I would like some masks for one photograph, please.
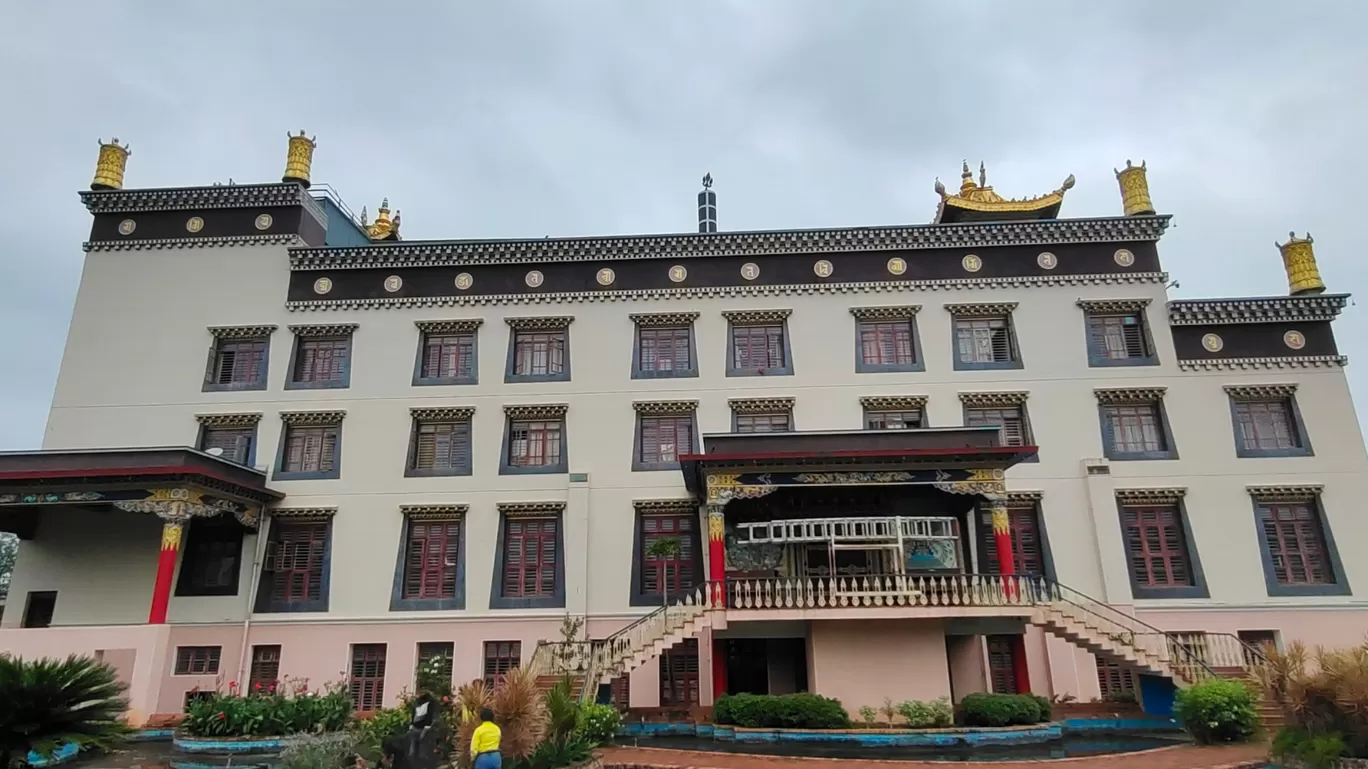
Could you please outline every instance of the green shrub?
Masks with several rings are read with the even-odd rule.
[[[944,728],[953,725],[953,710],[948,698],[943,697],[931,702],[913,701],[905,701],[898,706],[898,712],[906,722],[907,727],[915,729]]]
[[[1024,696],[1029,696],[1037,702],[1040,712],[1040,720],[1044,722],[1052,720],[1053,715],[1052,710],[1052,701],[1048,698],[1037,695],[1032,694]]]
[[[279,736],[303,733],[339,731],[346,727],[352,711],[351,699],[345,685],[332,685],[319,692],[310,692],[303,685],[275,688],[242,696],[231,683],[227,694],[216,692],[192,700],[187,704],[182,728],[187,734],[198,737],[240,737]]]
[[[1339,733],[1312,734],[1298,727],[1288,727],[1281,730],[1273,739],[1270,749],[1270,754],[1274,759],[1295,761],[1306,769],[1331,769],[1337,759],[1344,757],[1348,747]]]
[[[874,707],[866,705],[859,708],[858,713],[862,723],[867,727],[873,727],[877,720],[878,713]]]
[[[373,765],[381,759],[383,744],[393,737],[406,732],[410,726],[411,720],[410,710],[406,707],[382,709],[374,712],[369,718],[353,720],[349,726],[355,742],[355,751]]]
[[[1175,710],[1175,715],[1182,726],[1198,743],[1205,744],[1247,741],[1258,732],[1259,718],[1254,692],[1242,682],[1222,679],[1213,679],[1198,683],[1178,692]]]
[[[718,699],[714,706],[714,721],[718,724],[739,726],[749,728],[785,728],[842,729],[850,727],[850,718],[838,700],[808,693],[783,695],[761,695],[747,694],[725,695]]]
[[[965,696],[960,704],[960,719],[964,726],[987,727],[999,727],[1036,724],[1044,720],[1039,702],[1033,695],[976,693]]]
[[[622,717],[618,710],[611,705],[601,704],[591,704],[581,708],[578,732],[594,746],[606,745],[612,741],[622,723]]]

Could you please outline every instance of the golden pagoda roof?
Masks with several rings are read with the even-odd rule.
[[[387,196],[383,201],[378,211],[376,219],[373,223],[368,223],[368,215],[364,206],[361,215],[361,224],[372,241],[395,241],[400,240],[399,231],[401,220],[399,211],[395,211],[392,220]]]
[[[963,164],[961,188],[957,194],[950,194],[938,178],[935,183],[935,189],[941,198],[934,223],[943,223],[1051,219],[1057,217],[1065,192],[1076,184],[1073,174],[1067,177],[1059,189],[1039,197],[1008,200],[997,194],[986,182],[986,171],[983,163],[980,164],[979,178],[976,184],[966,160]]]

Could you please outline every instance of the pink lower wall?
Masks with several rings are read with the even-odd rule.
[[[879,707],[887,697],[896,703],[906,700],[932,700],[950,695],[950,676],[943,625],[940,620],[873,620],[867,621],[813,621],[810,626],[809,646],[810,688],[816,693],[839,699],[848,712],[855,714],[861,706]]]
[[[1194,631],[1235,634],[1241,631],[1271,630],[1276,632],[1283,647],[1294,641],[1300,641],[1311,647],[1341,648],[1359,645],[1368,640],[1368,612],[1361,607],[1340,608],[1286,609],[1255,611],[1136,611],[1137,617],[1164,630],[1173,632]]]
[[[947,636],[947,653],[952,695],[956,703],[968,694],[979,693],[988,691],[988,680],[985,659],[985,650],[983,637],[977,635]]]
[[[140,724],[158,710],[158,700],[165,676],[165,662],[169,648],[169,628],[165,626],[131,625],[125,626],[54,627],[41,629],[0,629],[0,652],[27,659],[62,658],[72,655],[97,657],[109,663],[128,686],[129,723]]]

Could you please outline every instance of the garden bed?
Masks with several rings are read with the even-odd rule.
[[[640,722],[622,724],[617,733],[620,738],[687,737],[739,742],[821,742],[878,747],[939,747],[1024,744],[1055,741],[1072,734],[1127,733],[1172,733],[1180,729],[1173,719],[1143,718],[1117,719],[1068,719],[1027,726],[995,727],[958,727],[935,729],[884,728],[861,726],[845,729],[810,729],[754,728],[692,723],[658,723]]]
[[[198,754],[204,753],[219,754],[257,754],[278,753],[284,748],[286,737],[280,736],[269,736],[236,738],[220,737],[196,737],[185,735],[176,735],[173,740],[174,747],[180,752]]]

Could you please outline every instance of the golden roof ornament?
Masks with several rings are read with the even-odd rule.
[[[128,144],[120,145],[117,136],[107,143],[99,139],[100,147],[95,174],[90,186],[91,190],[117,190],[122,188],[127,159],[131,152]]]
[[[1294,232],[1289,232],[1289,241],[1283,244],[1276,244],[1281,253],[1289,284],[1290,295],[1319,294],[1324,292],[1326,287],[1320,276],[1313,249],[1314,240],[1308,232],[1305,238],[1297,238]]]
[[[400,219],[399,212],[395,211],[395,216],[391,220],[388,200],[386,196],[377,212],[376,220],[372,223],[367,224],[367,213],[364,207],[361,216],[361,224],[373,241],[400,240],[399,233]]]
[[[281,182],[297,182],[307,189],[311,183],[310,176],[313,153],[316,147],[316,137],[307,137],[305,132],[302,128],[298,135],[290,135],[287,131],[288,143],[287,161]]]
[[[986,182],[986,168],[984,163],[980,163],[979,178],[976,183],[966,160],[962,163],[961,185],[958,194],[950,194],[944,184],[937,179],[933,188],[941,198],[934,223],[980,222],[1031,219],[1051,219],[1057,217],[1065,192],[1075,186],[1075,178],[1070,174],[1056,191],[1034,198],[1006,199],[997,194]]]
[[[1147,170],[1144,160],[1138,168],[1128,159],[1124,170],[1114,170],[1120,189],[1123,200],[1123,211],[1125,216],[1148,215],[1156,213],[1150,197],[1147,181]]]

